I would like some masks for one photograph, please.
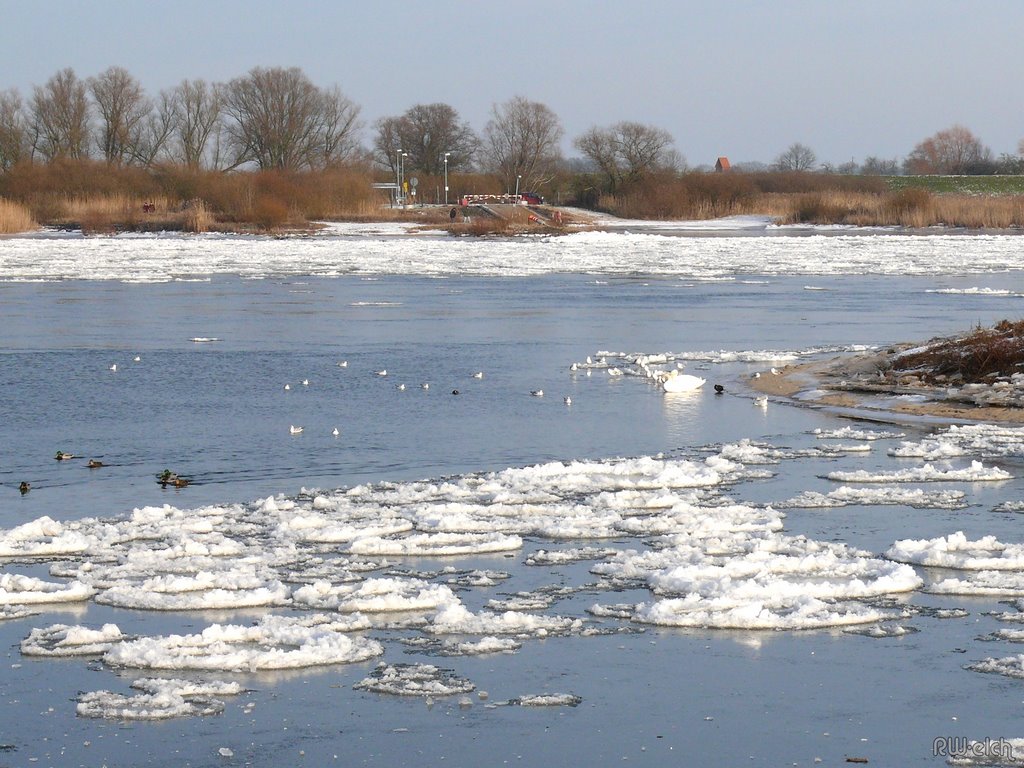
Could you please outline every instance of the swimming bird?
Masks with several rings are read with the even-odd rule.
[[[308,386],[309,384],[309,383],[308,379],[303,379],[302,381],[302,385],[304,386]]]
[[[751,377],[752,379],[756,379],[761,377],[761,373],[759,372],[754,372]]]
[[[543,397],[544,393],[542,389],[537,389],[539,390],[533,390],[529,393],[533,396],[538,397]]]
[[[570,367],[570,371],[574,372],[578,370],[580,368],[579,367],[578,363],[573,362]]]
[[[482,379],[484,375],[482,371],[479,371],[472,374],[473,378],[480,379]]]
[[[290,384],[285,383],[284,388],[285,391],[289,391],[290,389]]]
[[[781,371],[775,367],[771,367],[773,368],[770,368],[770,373],[773,375],[780,375]]]
[[[19,486],[19,490],[22,495],[27,494],[31,488],[30,482],[22,481]]]
[[[343,360],[343,361],[338,362],[338,367],[342,368],[346,368],[348,366],[348,362],[347,360]]]
[[[117,366],[116,364],[112,364],[109,368],[110,371],[116,372],[117,370]]]
[[[94,459],[90,459],[87,463],[87,467],[91,469],[99,468],[105,466],[102,462]]]
[[[768,400],[767,396],[760,396],[755,398],[753,402],[754,405],[761,408],[766,409],[768,404]]]
[[[612,377],[620,376],[624,375],[623,374],[622,370],[616,367],[608,368],[608,375]]]
[[[75,458],[73,454],[61,451],[57,451],[55,458],[58,461],[62,461],[69,460]]]
[[[705,379],[688,374],[680,374],[673,369],[664,379],[661,384],[663,390],[667,393],[675,393],[695,390],[701,387],[706,383]]]
[[[567,396],[565,398],[564,396],[564,401],[565,405],[571,405],[572,401],[571,397]]]
[[[332,435],[336,437],[340,435],[340,430],[336,427],[332,430]]]
[[[161,486],[165,488],[169,485],[180,488],[186,486],[191,482],[188,479],[181,477],[176,473],[166,468],[158,477],[157,481]]]
[[[724,391],[724,386],[720,384],[716,384],[715,383],[714,388],[716,394],[722,394]]]
[[[172,485],[172,486],[177,488],[181,488],[185,487],[189,485],[191,481],[186,478],[175,476],[168,484]]]
[[[290,425],[290,434],[299,434],[303,432],[304,428],[301,426]]]
[[[387,372],[386,368],[376,372],[376,375],[382,377],[387,376]]]
[[[140,356],[136,356],[133,358],[133,362],[139,362],[141,361],[141,357]]]
[[[453,389],[451,394],[454,395],[459,395],[460,393],[461,392],[457,389]]]
[[[421,388],[425,390],[428,390],[430,386],[429,382],[423,382],[425,383],[421,384]]]
[[[403,383],[397,385],[397,389],[401,391],[403,391],[406,389],[406,385]]]

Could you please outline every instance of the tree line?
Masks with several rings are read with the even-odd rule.
[[[114,66],[93,77],[81,78],[70,68],[62,69],[24,98],[15,88],[0,93],[0,173],[22,163],[47,163],[60,159],[99,159],[111,165],[149,167],[171,164],[197,170],[229,171],[243,168],[284,171],[324,170],[355,164],[396,174],[399,168],[436,177],[445,172],[480,172],[495,175],[507,188],[542,189],[560,172],[587,175],[598,192],[617,195],[648,178],[687,171],[685,159],[675,148],[673,135],[661,128],[630,121],[592,127],[571,142],[580,156],[566,161],[561,152],[564,130],[558,117],[547,105],[518,96],[494,106],[481,132],[475,131],[452,106],[441,103],[415,105],[400,115],[381,118],[369,126],[370,144],[364,146],[361,109],[336,86],[319,88],[298,68],[258,67],[223,84],[189,79],[152,97],[125,68]],[[997,158],[966,127],[954,126],[920,142],[903,161],[868,156],[863,163],[819,164],[812,148],[795,142],[769,164],[747,163],[733,165],[735,170],[819,171],[862,175],[1024,173],[1024,140],[1017,154]]]

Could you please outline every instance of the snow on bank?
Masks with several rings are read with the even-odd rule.
[[[143,282],[182,280],[224,273],[257,279],[293,275],[398,274],[423,275],[489,275],[522,276],[560,272],[610,274],[647,273],[701,279],[754,274],[870,274],[925,275],[963,274],[966,248],[973,272],[1002,272],[1024,268],[1018,237],[1002,235],[930,235],[758,237],[680,237],[651,233],[654,223],[644,222],[645,233],[594,231],[554,237],[488,238],[455,238],[430,234],[407,238],[389,224],[345,233],[340,225],[312,237],[277,239],[267,236],[186,235],[169,233],[145,236],[50,237],[37,235],[6,238],[0,253],[0,280],[44,280],[89,279]],[[665,222],[665,230],[681,230],[680,222]]]

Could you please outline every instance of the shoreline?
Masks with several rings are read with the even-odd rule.
[[[916,345],[907,343],[888,347],[886,351],[837,356],[824,360],[787,365],[774,374],[766,371],[745,381],[757,393],[796,405],[830,410],[842,415],[876,421],[899,423],[927,421],[945,424],[974,423],[1024,424],[1024,408],[1005,405],[978,404],[960,389],[917,384],[878,375],[880,371],[886,371],[893,356]]]

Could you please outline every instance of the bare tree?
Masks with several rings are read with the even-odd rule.
[[[864,161],[861,168],[861,173],[865,175],[896,175],[899,169],[899,165],[896,159],[884,159],[873,156],[868,156]]]
[[[613,192],[622,184],[636,181],[651,173],[678,169],[682,159],[672,147],[674,140],[670,133],[659,128],[634,122],[624,121],[607,128],[591,128],[575,140],[574,144],[606,178],[608,190]]]
[[[123,67],[112,66],[99,75],[88,80],[88,84],[99,118],[99,129],[96,139],[97,146],[107,162],[119,164],[133,161],[137,155],[145,120],[152,106],[140,83]]]
[[[262,68],[257,67],[244,76],[231,81],[225,90],[224,109],[227,120],[226,132],[234,151],[234,165],[253,162],[263,169],[297,169],[323,166],[346,158],[354,151],[358,108],[336,90],[324,92],[319,89],[297,68]]]
[[[383,118],[375,123],[374,156],[378,163],[394,171],[398,148],[407,153],[406,167],[432,175],[439,175],[443,172],[445,155],[448,154],[448,167],[450,171],[468,170],[471,166],[479,145],[479,139],[468,123],[461,120],[457,111],[449,105],[442,103],[413,106],[399,117]]]
[[[27,139],[28,135],[22,105],[21,97],[17,89],[11,89],[0,93],[0,171],[6,171],[27,155]]]
[[[916,145],[905,161],[904,166],[909,174],[962,174],[983,172],[990,172],[989,166],[993,165],[991,151],[964,126],[955,125],[948,129],[940,131]]]
[[[174,113],[174,122],[170,144],[170,153],[172,157],[192,169],[199,169],[208,159],[208,150],[219,126],[222,114],[223,102],[222,88],[217,85],[211,85],[202,80],[190,81],[186,79],[173,89],[171,96]]]
[[[776,158],[774,165],[778,170],[785,171],[808,171],[813,170],[817,159],[813,150],[798,142],[793,144]]]
[[[327,167],[348,161],[360,151],[359,133],[361,126],[359,119],[360,107],[343,94],[337,86],[321,91],[321,103],[322,121],[320,137],[320,165]]]
[[[70,67],[55,74],[44,86],[34,86],[30,107],[29,133],[33,152],[46,160],[62,157],[77,159],[88,157],[89,123],[89,107],[87,96],[86,83],[79,79]]]
[[[518,179],[520,189],[537,188],[548,182],[554,175],[561,161],[560,142],[564,132],[556,114],[545,105],[518,96],[503,104],[492,106],[492,117],[485,126],[482,152],[486,165],[493,172],[499,175],[510,189]]]
[[[174,132],[177,120],[176,104],[174,91],[161,91],[138,131],[136,139],[131,148],[133,161],[148,168],[162,157],[170,158],[170,140]]]

